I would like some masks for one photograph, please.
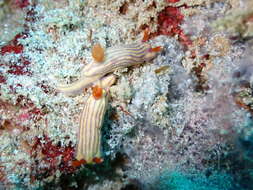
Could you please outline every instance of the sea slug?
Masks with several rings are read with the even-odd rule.
[[[77,81],[73,83],[68,85],[58,86],[57,89],[60,92],[70,95],[75,95],[82,92],[82,89],[92,86],[96,82],[100,79],[107,74],[111,73],[118,69],[140,64],[149,61],[155,57],[160,49],[160,47],[151,48],[151,46],[147,43],[132,43],[134,44],[123,45],[112,47],[105,50],[104,54],[104,58],[99,57],[99,58],[95,56],[92,62],[84,67],[81,73],[81,78]],[[101,55],[101,47],[96,47],[92,49],[98,49]],[[100,60],[98,61],[95,60]]]
[[[80,122],[76,155],[76,160],[85,160],[86,163],[98,162],[102,162],[101,155],[101,128],[106,110],[107,109],[108,99],[109,94],[108,89],[114,83],[116,79],[115,75],[110,75],[103,78],[100,83],[103,90],[101,98],[97,99],[92,95],[89,96],[85,103],[84,108],[80,116]]]

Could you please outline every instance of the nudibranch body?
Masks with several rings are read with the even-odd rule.
[[[89,64],[84,67],[81,73],[81,78],[77,81],[71,84],[63,86],[58,86],[58,91],[62,92],[66,94],[73,95],[80,93],[85,88],[90,86],[101,78],[107,74],[111,73],[118,69],[140,64],[149,61],[155,57],[158,53],[147,43],[134,43],[132,44],[124,45],[108,48],[104,53],[104,58],[102,62],[98,62],[95,60]]]
[[[155,57],[161,48],[159,47],[153,48],[147,43],[134,43],[132,44],[124,45],[108,48],[105,52],[100,45],[96,45],[92,50],[93,62],[84,67],[81,73],[81,78],[77,81],[69,85],[61,86],[58,87],[58,91],[71,95],[79,93],[84,89],[95,84],[92,89],[92,93],[85,102],[85,106],[81,114],[76,155],[76,159],[85,163],[91,163],[93,162],[98,163],[102,161],[101,156],[101,128],[108,103],[109,87],[114,83],[116,79],[115,75],[109,74],[119,69],[136,65],[149,61]]]
[[[114,75],[110,75],[100,80],[102,81],[100,83],[103,90],[102,95],[98,100],[92,95],[89,96],[85,103],[84,108],[80,116],[80,122],[76,155],[76,160],[82,160],[82,159],[86,161],[86,163],[98,162],[98,160],[101,160],[101,128],[107,107],[108,101],[108,88],[115,82],[116,78]]]

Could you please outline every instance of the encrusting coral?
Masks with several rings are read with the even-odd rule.
[[[136,182],[139,189],[150,190],[152,179],[162,174],[162,169],[174,171],[177,166],[181,170],[192,168],[203,169],[206,165],[230,172],[232,167],[236,183],[244,182],[238,168],[244,167],[247,179],[251,179],[249,172],[253,168],[243,163],[232,166],[226,159],[235,144],[230,143],[240,135],[239,144],[247,151],[247,155],[241,150],[243,156],[251,159],[252,135],[252,92],[250,72],[252,68],[236,64],[235,59],[239,59],[246,48],[244,42],[251,37],[247,32],[251,24],[251,16],[241,19],[238,23],[243,38],[237,43],[233,43],[234,36],[227,35],[226,31],[211,31],[211,24],[220,18],[225,18],[250,1],[222,0],[152,0],[148,1],[124,0],[59,0],[55,1],[45,0],[9,0],[1,2],[13,2],[22,13],[20,21],[24,19],[23,31],[19,30],[20,23],[6,22],[14,20],[9,17],[2,24],[1,38],[0,75],[0,131],[1,137],[0,190],[2,185],[14,189],[67,189],[105,189],[126,190]],[[142,40],[157,48],[151,50],[155,53],[163,47],[163,51],[151,62],[139,67],[135,65],[129,68],[105,66],[108,50],[121,51],[126,45],[119,46],[118,50],[116,44],[130,44],[132,47],[144,30],[151,33]],[[116,85],[109,87],[109,91],[103,87],[102,81],[112,73],[119,75]],[[69,84],[70,90],[66,94],[79,94],[72,98],[56,91],[57,84]],[[231,72],[240,67],[240,77],[230,77]],[[251,122],[243,123],[246,112]],[[204,173],[208,179],[213,171]],[[111,97],[107,105],[105,95]],[[84,123],[95,120],[89,126]],[[78,126],[85,134],[78,132]],[[75,149],[81,152],[75,155]],[[103,47],[111,47],[104,51]],[[95,119],[95,111],[99,117]],[[99,152],[101,144],[103,152]],[[104,115],[105,108],[109,111]],[[100,123],[104,118],[103,127]],[[244,68],[250,68],[245,73]],[[93,111],[88,113],[87,108]],[[195,186],[189,181],[190,186]],[[135,43],[141,45],[146,43]]]
[[[244,5],[239,2],[235,1],[236,2],[231,1],[231,5],[233,8],[229,11],[228,11],[224,17],[219,19],[213,23],[213,25],[216,29],[221,30],[225,30],[229,32],[233,35],[234,38],[237,37],[245,39],[252,38],[253,34],[253,11],[252,6],[253,8],[253,2],[250,0],[245,0],[245,5]]]

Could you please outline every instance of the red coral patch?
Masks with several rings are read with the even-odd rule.
[[[27,68],[29,64],[30,66],[30,62],[26,60],[21,60],[20,65],[18,65],[15,63],[11,64],[9,68],[8,73],[16,75],[25,75],[25,74],[29,75],[31,74],[28,70]]]
[[[167,0],[168,3],[175,3],[181,1],[179,0]]]
[[[0,83],[5,83],[6,81],[5,77],[1,75],[0,76]]]
[[[13,4],[20,8],[23,8],[27,7],[30,3],[29,4],[29,0],[14,0]]]
[[[36,175],[40,174],[49,175],[53,175],[56,171],[58,169],[62,172],[72,173],[75,169],[76,168],[72,166],[72,161],[74,158],[74,149],[75,148],[70,145],[64,147],[59,144],[55,146],[50,138],[44,135],[44,136],[45,137],[41,138],[36,137],[34,145],[33,145],[31,150],[31,154],[33,158],[38,159],[42,159],[42,161],[41,162],[45,164],[45,168],[41,169],[38,162],[38,165],[33,167],[34,170],[36,170],[35,173]],[[39,158],[39,156],[43,157]]]
[[[191,45],[191,41],[184,33],[180,25],[182,24],[184,17],[180,10],[180,7],[175,7],[169,6],[159,13],[158,18],[158,34],[173,36],[178,35],[179,39],[179,40],[182,44],[187,46],[190,45]]]
[[[1,54],[3,55],[7,53],[13,53],[18,54],[22,53],[23,49],[23,46],[21,45],[15,45],[17,46],[9,45],[5,45],[7,46],[3,46],[1,49]]]
[[[157,32],[151,34],[147,37],[145,37],[145,40],[147,40],[151,38],[159,35],[178,36],[178,39],[182,45],[183,44],[186,47],[190,46],[192,43],[192,42],[188,36],[186,35],[181,27],[182,22],[183,24],[184,19],[184,15],[181,13],[180,8],[187,8],[187,5],[182,5],[178,7],[168,6],[158,14]],[[178,0],[168,0],[168,2],[173,3],[178,2]],[[148,26],[143,29],[148,30]]]
[[[19,44],[18,39],[23,38],[27,37],[26,36],[25,34],[22,33],[18,34],[17,34],[12,41],[11,40],[9,44],[2,47],[1,48],[1,54],[3,55],[7,53],[12,53],[19,54],[23,52],[23,45]]]

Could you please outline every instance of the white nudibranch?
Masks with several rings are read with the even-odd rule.
[[[108,88],[115,82],[116,78],[114,75],[110,75],[102,79],[101,79],[102,95],[98,100],[92,95],[89,96],[85,103],[84,108],[80,116],[80,123],[78,137],[78,143],[76,153],[76,159],[80,160],[84,159],[88,163],[103,161],[101,159],[101,127],[103,123],[105,113],[107,108],[108,100]]]
[[[103,53],[104,57],[103,61],[96,61],[94,55],[93,58],[94,58],[93,62],[85,66],[81,72],[81,76],[79,80],[71,84],[67,85],[58,86],[57,89],[60,92],[70,95],[74,95],[80,93],[85,88],[90,86],[101,78],[107,74],[111,73],[118,69],[140,64],[144,62],[153,59],[157,55],[157,51],[152,48],[148,43],[134,43],[132,44],[124,45],[112,47],[107,49]],[[102,52],[100,48],[98,52]]]

